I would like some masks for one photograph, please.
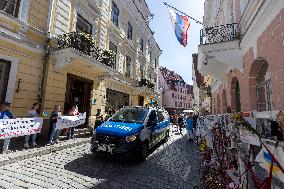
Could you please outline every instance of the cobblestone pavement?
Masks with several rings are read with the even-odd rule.
[[[196,144],[190,143],[186,141],[186,137],[172,131],[170,140],[166,143],[160,145],[149,157],[145,162],[140,164],[136,163],[132,163],[117,159],[108,157],[94,157],[90,151],[90,144],[83,145],[67,149],[50,154],[29,159],[2,167],[0,167],[0,188],[9,188],[13,189],[20,188],[29,188],[33,189],[42,188],[50,188],[54,189],[59,188],[109,188],[126,188],[135,189],[144,188],[148,189],[177,188],[182,188],[189,189],[200,183],[199,172],[199,167],[197,155],[197,149]]]

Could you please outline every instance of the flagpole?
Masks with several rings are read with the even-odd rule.
[[[189,15],[185,13],[170,5],[165,2],[163,2],[165,5],[177,11],[178,12],[179,12],[185,15],[190,18],[190,19],[195,21],[195,22],[204,26],[205,26],[203,23],[197,20]]]

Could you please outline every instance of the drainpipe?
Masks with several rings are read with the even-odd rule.
[[[44,45],[44,53],[42,66],[42,70],[40,84],[39,89],[38,100],[41,105],[40,110],[42,112],[44,106],[43,105],[44,100],[45,88],[47,73],[48,62],[49,62],[51,50],[50,44],[51,40],[51,34],[52,26],[51,24],[53,19],[53,15],[55,4],[55,0],[51,0],[49,5],[49,9],[47,23],[47,28],[48,30],[46,34],[47,34],[47,38]]]
[[[51,48],[50,47],[50,43],[51,39],[48,37],[44,45],[44,49],[45,53],[43,57],[43,60],[41,77],[39,91],[38,100],[41,105],[40,109],[43,110],[43,104],[44,100],[45,88],[47,73],[47,68],[50,57]]]

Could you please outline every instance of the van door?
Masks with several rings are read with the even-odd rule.
[[[150,148],[154,146],[157,143],[158,135],[159,128],[157,122],[157,115],[155,110],[152,110],[150,114],[149,115],[148,123],[147,124],[147,128],[150,134],[149,139],[149,144]]]
[[[163,140],[165,138],[167,130],[168,123],[164,116],[162,111],[158,111],[157,114],[158,119],[159,133],[159,141]]]

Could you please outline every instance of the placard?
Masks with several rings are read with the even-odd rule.
[[[42,125],[43,123],[43,119],[41,118],[17,118],[15,119],[0,119],[0,139],[11,138],[28,135],[39,133],[41,132]]]
[[[86,111],[85,113],[77,115],[78,116],[61,116],[61,117],[57,119],[56,125],[56,129],[60,129],[60,130],[65,128],[76,127],[80,125],[81,125],[85,124],[86,118]]]
[[[259,139],[259,137],[255,134],[243,128],[240,128],[240,140],[244,143],[250,144],[258,146],[261,146]]]

